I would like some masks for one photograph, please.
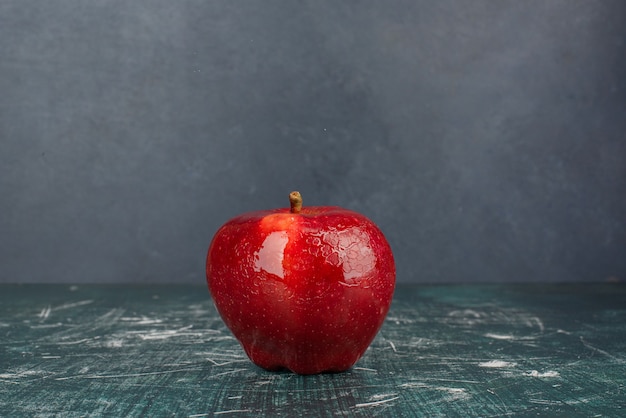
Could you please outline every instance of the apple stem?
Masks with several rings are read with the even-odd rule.
[[[302,197],[299,191],[294,191],[289,194],[290,205],[291,207],[290,209],[291,213],[297,214],[301,212],[302,206]]]

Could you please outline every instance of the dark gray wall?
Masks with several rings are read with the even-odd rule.
[[[0,282],[203,281],[205,253],[214,231],[229,218],[244,211],[286,206],[288,191],[299,188],[308,204],[340,205],[363,212],[380,225],[395,250],[399,282],[473,281],[599,281],[626,276],[626,2],[573,0],[531,1],[212,1],[155,1],[7,0],[0,2]]]

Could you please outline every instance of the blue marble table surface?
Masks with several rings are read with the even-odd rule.
[[[156,416],[207,417],[309,416],[313,417],[518,416],[626,416],[626,285],[619,284],[518,285],[398,285],[391,310],[380,333],[361,360],[345,373],[301,376],[286,372],[267,372],[253,365],[219,318],[205,285],[0,285],[0,417]]]

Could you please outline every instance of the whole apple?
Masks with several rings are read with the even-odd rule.
[[[382,325],[391,303],[395,285],[395,266],[391,248],[380,230],[371,220],[354,211],[331,206],[303,207],[300,192],[291,192],[289,208],[250,212],[231,219],[216,232],[208,251],[206,269],[208,287],[216,307],[225,323],[240,343],[252,362],[267,370],[287,369],[299,374],[346,371],[363,355]]]

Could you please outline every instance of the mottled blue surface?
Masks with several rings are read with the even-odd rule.
[[[349,372],[308,376],[263,371],[252,364],[217,315],[204,286],[25,286],[1,285],[0,290],[0,416],[180,416],[184,417],[241,416],[367,417],[376,416],[623,416],[626,408],[626,287],[622,285],[584,285],[398,286],[393,306],[381,331],[361,360]]]
[[[303,193],[305,205],[337,205],[360,211],[375,221],[387,235],[397,256],[399,282],[558,281],[602,281],[612,276],[626,280],[626,140],[626,2],[618,0],[487,1],[431,0],[349,1],[157,1],[3,0],[0,4],[0,282],[202,282],[204,257],[213,232],[227,219],[246,211],[288,206],[287,194],[296,188]]]

